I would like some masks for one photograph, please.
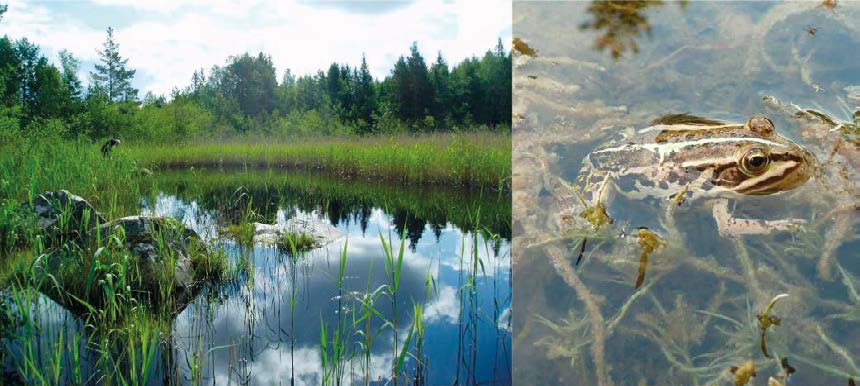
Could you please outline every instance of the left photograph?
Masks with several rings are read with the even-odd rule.
[[[511,76],[511,2],[266,2],[0,1],[0,384],[86,385],[511,385]]]

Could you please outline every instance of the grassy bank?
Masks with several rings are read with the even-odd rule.
[[[509,189],[511,168],[511,135],[488,133],[465,133],[362,137],[313,137],[295,140],[237,140],[226,143],[199,143],[159,145],[135,144],[127,146],[122,150],[132,158],[163,168],[180,167],[217,167],[222,168],[267,167],[325,171],[348,178],[380,180],[418,185],[449,185],[476,188],[498,188]]]
[[[0,144],[0,200],[26,201],[43,192],[64,189],[85,198],[108,218],[112,218],[139,213],[139,199],[152,191],[152,179],[142,173],[137,161],[118,151],[106,160],[99,152],[100,144],[93,144],[88,141],[69,141],[57,139],[48,139],[38,141],[21,141],[14,143]]]

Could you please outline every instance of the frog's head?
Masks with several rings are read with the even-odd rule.
[[[794,189],[807,181],[816,172],[818,163],[814,155],[795,143],[777,134],[771,120],[762,116],[754,116],[744,126],[734,145],[733,157],[729,158],[728,162],[715,170],[714,183],[738,194],[751,195],[766,195]]]

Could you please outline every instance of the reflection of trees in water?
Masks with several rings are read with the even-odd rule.
[[[594,40],[595,49],[602,51],[608,49],[614,59],[618,59],[628,50],[638,54],[639,48],[637,40],[644,32],[650,36],[651,26],[645,13],[651,7],[662,6],[663,0],[644,0],[620,1],[594,0],[586,11],[593,16],[592,20],[579,25],[582,30],[591,29],[604,32]],[[680,7],[685,7],[688,1],[679,1]]]
[[[510,198],[499,197],[494,194],[486,194],[457,191],[415,191],[402,187],[368,186],[354,183],[311,186],[300,183],[279,185],[249,184],[238,181],[225,182],[214,178],[211,183],[205,178],[195,184],[184,181],[182,173],[164,178],[164,186],[175,186],[175,191],[165,193],[176,195],[189,202],[196,201],[202,208],[216,210],[220,221],[231,224],[246,220],[246,211],[250,207],[257,216],[253,221],[276,222],[278,210],[284,210],[288,218],[296,214],[295,210],[307,213],[317,211],[333,224],[358,224],[362,232],[366,232],[373,208],[381,208],[390,216],[397,210],[408,211],[410,224],[406,227],[410,232],[411,239],[418,240],[425,224],[434,230],[437,240],[448,223],[467,231],[475,228],[476,216],[480,215],[479,224],[506,239],[510,239]],[[402,228],[406,217],[402,217],[395,223]],[[237,194],[237,186],[241,186],[241,193]]]

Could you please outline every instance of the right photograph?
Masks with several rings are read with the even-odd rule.
[[[860,144],[860,2],[828,0],[817,2],[717,2],[661,1],[513,2],[513,161],[512,165],[513,383],[527,385],[854,385],[860,381],[860,235],[858,180]]]

